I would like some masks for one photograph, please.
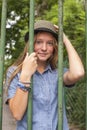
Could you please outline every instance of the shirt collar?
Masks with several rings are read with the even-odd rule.
[[[47,66],[43,73],[47,72],[48,71],[52,72],[52,69],[50,65],[47,65]],[[39,73],[37,70],[36,73]]]
[[[50,65],[48,65],[45,70],[44,72],[50,70],[52,73],[52,69]]]

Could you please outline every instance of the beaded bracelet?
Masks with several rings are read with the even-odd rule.
[[[31,84],[31,82],[25,81],[20,81],[20,80],[18,81],[24,84]]]
[[[31,91],[31,87],[29,86],[30,87],[26,87],[23,83],[19,82],[18,81],[17,85],[20,89],[26,92],[27,91],[31,92],[29,91]]]

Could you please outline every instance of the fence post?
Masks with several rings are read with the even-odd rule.
[[[2,105],[3,101],[3,77],[4,63],[4,55],[5,41],[6,25],[6,21],[7,7],[7,0],[2,0],[2,13],[1,26],[1,37],[0,41],[1,39],[0,44],[0,130],[2,130],[2,109],[3,103]]]
[[[30,13],[29,26],[29,33],[30,31],[29,36],[29,54],[33,52],[33,48],[34,38],[34,0],[30,0]],[[31,82],[31,87],[32,89],[30,93],[29,94],[28,108],[28,123],[27,121],[28,126],[28,130],[32,130],[32,113],[33,105],[32,107],[33,103],[32,97],[33,91],[33,86]]]
[[[59,25],[58,23],[59,27],[59,46],[58,49],[59,47],[58,52],[58,73],[59,71],[58,79],[59,77],[58,82],[58,130],[63,130],[63,0],[58,0],[58,17],[59,23],[58,21]]]
[[[85,20],[85,31],[86,43],[86,130],[87,130],[87,0],[85,0],[85,17],[86,15]]]

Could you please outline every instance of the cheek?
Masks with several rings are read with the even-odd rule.
[[[38,47],[34,45],[34,51],[36,52],[40,49]]]
[[[49,51],[50,54],[53,54],[54,50],[53,48],[50,48]]]

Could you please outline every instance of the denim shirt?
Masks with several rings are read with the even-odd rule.
[[[54,70],[53,71],[49,65],[44,72],[45,73],[40,74],[37,70],[33,76],[33,111],[32,122],[32,126],[33,130],[57,130],[58,122],[58,94],[57,90],[58,84],[58,70],[56,69]],[[12,81],[9,88],[8,93],[8,99],[13,97],[15,95],[17,87],[17,84],[19,79],[20,73],[18,73]],[[17,121],[17,130],[27,130],[27,111],[26,111],[22,119],[23,120]],[[67,119],[66,117],[65,106],[63,109],[63,130],[69,130],[68,125]],[[10,74],[11,74],[13,69],[11,68],[10,68],[7,74],[7,79],[8,79]],[[66,71],[65,69],[64,72]]]

